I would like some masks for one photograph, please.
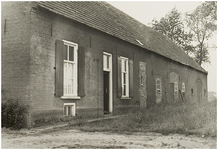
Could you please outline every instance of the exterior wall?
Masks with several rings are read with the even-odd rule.
[[[196,90],[197,88],[197,79],[200,79],[202,83],[202,98],[206,100],[207,93],[204,96],[204,88],[207,92],[207,78],[206,74],[200,72],[193,69],[170,60],[166,58],[114,37],[59,15],[50,12],[35,5],[31,10],[29,14],[31,14],[29,26],[26,28],[31,30],[31,38],[25,40],[30,42],[30,47],[26,47],[26,57],[18,58],[22,62],[27,62],[21,59],[28,59],[27,64],[21,64],[14,68],[26,68],[26,72],[20,72],[26,81],[16,85],[22,85],[27,93],[31,107],[32,121],[43,116],[54,116],[59,117],[63,116],[63,103],[67,102],[76,103],[76,112],[78,115],[83,114],[97,117],[103,115],[103,51],[112,54],[112,76],[113,91],[112,95],[113,103],[113,114],[124,114],[132,108],[140,106],[144,109],[156,103],[156,80],[158,77],[161,81],[162,93],[162,103],[169,103],[169,93],[171,80],[178,80],[178,87],[181,91],[183,81],[185,84],[186,95],[185,99],[188,101],[192,101],[197,102]],[[55,40],[67,40],[78,44],[78,45],[86,48],[85,57],[85,96],[78,100],[61,100],[61,98],[54,95],[55,91]],[[117,95],[117,57],[120,56],[126,57],[133,60],[134,84],[133,82],[134,97],[130,99],[120,99]],[[5,81],[2,85],[2,87],[6,87],[6,81],[13,79],[14,75],[8,77],[1,75]],[[7,72],[6,64],[7,60],[2,60],[4,72]],[[141,75],[145,76],[143,87],[141,85]],[[178,77],[170,77],[171,72],[177,73]],[[3,55],[4,56],[9,55],[6,50]],[[182,99],[178,94],[178,101]],[[195,90],[192,95],[191,89]],[[9,92],[13,94],[14,90]],[[9,66],[13,67],[14,63]],[[141,63],[143,66],[139,67]],[[19,97],[24,95],[22,93]]]
[[[142,108],[146,108],[147,106],[147,101],[146,103],[147,98],[147,94],[146,90],[147,92],[146,87],[147,87],[146,82],[146,63],[141,61],[139,61],[139,77],[138,75],[140,82],[139,87],[140,107]]]
[[[77,110],[76,113],[80,114],[88,111],[90,115],[103,115],[103,57],[103,51],[112,54],[112,60],[113,66],[112,70],[113,76],[113,114],[118,114],[127,112],[131,108],[140,104],[140,92],[139,62],[146,62],[146,85],[147,93],[143,94],[147,99],[147,104],[148,108],[156,102],[156,78],[161,78],[162,84],[162,102],[167,104],[169,85],[169,75],[172,71],[178,74],[178,87],[181,91],[181,85],[184,80],[186,87],[186,99],[197,101],[195,91],[191,96],[191,88],[196,89],[196,85],[195,81],[200,78],[203,84],[202,89],[207,89],[206,76],[204,73],[197,72],[190,68],[181,65],[163,57],[118,39],[94,29],[88,27],[84,25],[66,18],[52,13],[40,8],[35,8],[31,16],[31,30],[32,34],[31,41],[31,66],[30,70],[31,76],[30,83],[32,86],[31,100],[33,101],[34,107],[33,114],[38,114],[34,112],[41,112],[51,110],[52,113],[55,109],[59,111],[58,115],[62,116],[63,106],[63,102],[75,102]],[[85,90],[86,96],[81,98],[80,100],[62,100],[58,97],[54,97],[55,81],[55,72],[54,68],[55,64],[55,42],[57,39],[62,40],[67,40],[76,43],[80,46],[86,47],[85,58],[86,62],[85,69]],[[117,97],[117,57],[121,56],[126,57],[133,60],[134,72],[134,97],[131,99],[121,99]]]
[[[147,64],[147,87],[148,99],[147,101],[148,105],[154,103],[155,95],[155,78],[161,78],[162,82],[162,101],[165,102],[169,102],[173,101],[169,99],[170,95],[169,94],[170,87],[169,87],[171,82],[173,82],[177,81],[178,83],[178,90],[180,90],[181,92],[182,86],[182,82],[186,83],[185,84],[185,95],[186,95],[184,100],[197,102],[196,90],[197,88],[196,80],[199,79],[202,81],[202,99],[206,100],[207,98],[207,93],[204,94],[204,88],[207,92],[207,75],[188,67],[184,66],[180,64],[169,60],[165,58],[158,55],[152,55],[146,54],[145,56],[144,54]],[[176,101],[181,100],[181,96],[179,92]],[[170,73],[176,74],[179,76],[176,76],[170,77]],[[191,93],[191,89],[194,89],[194,93],[192,95]],[[138,57],[143,56],[142,54]]]
[[[102,89],[103,71],[98,71],[102,69],[102,52],[97,49],[93,49],[90,45],[90,37],[86,31],[87,29],[83,27],[79,24],[63,17],[58,15],[53,14],[39,8],[34,8],[34,13],[31,14],[31,56],[31,64],[30,71],[31,75],[30,84],[32,85],[31,90],[31,99],[34,106],[32,110],[32,116],[36,119],[43,114],[46,116],[53,115],[54,110],[56,111],[55,116],[63,116],[63,103],[68,102],[75,102],[77,110],[76,113],[80,114],[88,111],[90,115],[103,115],[102,106],[102,101],[100,101],[103,95],[98,93],[102,93]],[[65,40],[73,42],[79,45],[87,48],[85,56],[86,56],[86,75],[85,73],[86,81],[86,97],[83,97],[79,100],[62,100],[54,95],[55,91],[55,40]],[[77,26],[78,28],[73,27]]]
[[[202,73],[191,68],[172,61],[159,55],[154,54],[148,51],[144,51],[137,49],[135,52],[135,58],[142,60],[143,58],[146,62],[147,68],[146,67],[147,79],[147,106],[149,107],[155,103],[156,96],[155,85],[156,78],[160,78],[162,82],[162,103],[167,103],[173,101],[169,99],[167,99],[171,96],[169,94],[170,86],[170,77],[170,73],[174,72],[178,75],[178,79],[173,77],[172,77],[174,81],[178,80],[178,88],[181,92],[182,86],[182,82],[186,83],[185,84],[185,99],[186,101],[190,101],[197,102],[196,90],[197,88],[196,80],[199,79],[202,81],[202,98],[203,100],[207,100],[207,92],[204,95],[204,89],[207,91],[207,75],[204,73]],[[194,89],[194,93],[192,95],[191,93],[191,89]],[[179,94],[178,96],[178,100],[181,100],[181,96]]]
[[[31,6],[30,8],[31,3],[27,2],[1,2],[2,14],[1,19],[2,27],[1,25],[2,40],[1,57],[2,71],[1,76],[2,74],[2,101],[7,100],[5,99],[12,100],[12,99],[19,100],[25,102],[29,102],[30,97],[29,93],[30,83],[29,85],[30,79],[30,71],[29,73],[30,65],[30,18]]]

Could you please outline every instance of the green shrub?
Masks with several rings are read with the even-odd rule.
[[[2,127],[10,128],[15,130],[19,130],[20,129],[24,126],[25,122],[25,118],[24,114],[27,113],[28,109],[28,106],[24,104],[19,103],[19,101],[17,100],[8,100],[3,102],[2,103],[2,121]]]

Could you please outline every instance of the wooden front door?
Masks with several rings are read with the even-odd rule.
[[[109,114],[109,92],[110,94],[109,87],[109,72],[104,71],[104,114]]]

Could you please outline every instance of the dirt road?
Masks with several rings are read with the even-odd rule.
[[[73,148],[78,149],[83,148],[87,149],[91,148],[93,149],[98,148],[105,149],[114,148],[118,149],[122,148],[129,149],[144,149],[146,148],[153,149],[165,148],[163,149],[175,148],[173,149],[182,148],[186,148],[191,149],[195,148],[206,149],[211,148],[216,149],[216,139],[208,138],[204,137],[188,136],[176,134],[166,136],[161,134],[155,133],[142,133],[124,134],[120,134],[105,132],[85,132],[78,130],[59,130],[54,132],[42,133],[38,133],[29,135],[15,134],[10,134],[6,132],[2,132],[2,148],[4,149],[8,148],[13,149],[45,149],[43,148],[49,149],[53,148],[54,149],[67,149],[65,148],[71,149]]]

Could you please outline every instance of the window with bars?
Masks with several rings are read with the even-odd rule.
[[[64,113],[63,111],[65,117],[66,116],[75,116],[75,111],[76,113],[75,107],[75,103],[64,103]]]
[[[121,79],[122,83],[121,81],[122,85],[122,97],[129,97],[129,67],[128,58],[122,57],[121,58]]]

